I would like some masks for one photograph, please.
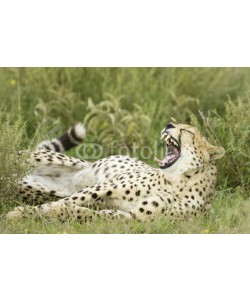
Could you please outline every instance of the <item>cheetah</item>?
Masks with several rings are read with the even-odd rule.
[[[225,153],[224,148],[212,145],[203,137],[198,129],[189,125],[169,123],[161,132],[161,138],[166,146],[166,155],[162,160],[155,158],[158,168],[153,167],[135,158],[119,155],[111,156],[92,162],[66,156],[61,152],[81,143],[85,135],[85,128],[81,123],[72,128],[65,134],[59,138],[41,143],[33,154],[30,161],[35,167],[31,173],[22,180],[19,193],[29,205],[20,206],[6,214],[7,219],[24,218],[29,215],[42,218],[59,220],[63,222],[70,218],[76,219],[81,223],[96,217],[109,220],[118,219],[125,219],[152,220],[161,215],[165,216],[172,220],[177,220],[187,216],[191,217],[209,210],[215,186],[217,174],[215,160],[220,159]]]

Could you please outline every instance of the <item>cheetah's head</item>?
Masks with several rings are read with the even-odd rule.
[[[167,150],[165,158],[161,160],[157,158],[155,159],[158,163],[160,168],[170,172],[171,173],[177,170],[181,173],[183,173],[189,170],[202,168],[204,165],[222,157],[225,152],[222,147],[214,146],[208,143],[206,139],[202,136],[198,129],[189,125],[181,124],[177,124],[169,123],[161,132],[161,139],[165,141]]]

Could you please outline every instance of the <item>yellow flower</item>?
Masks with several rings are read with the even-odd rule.
[[[209,230],[207,229],[202,232],[206,233],[209,233]]]
[[[12,79],[10,83],[13,87],[14,86],[16,85],[16,80],[14,79]]]

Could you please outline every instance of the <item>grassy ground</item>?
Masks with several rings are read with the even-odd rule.
[[[0,69],[0,129],[2,133],[0,137],[0,214],[0,233],[250,233],[250,204],[249,200],[250,174],[250,100],[248,92],[250,77],[250,68],[25,68],[11,69]],[[217,189],[214,198],[213,207],[207,216],[172,224],[162,217],[152,222],[109,223],[98,220],[81,225],[75,221],[69,221],[65,224],[27,219],[23,221],[5,222],[4,214],[21,200],[13,196],[19,178],[29,171],[24,163],[26,156],[17,156],[17,150],[35,147],[36,142],[59,134],[78,121],[83,121],[89,129],[86,142],[92,150],[96,142],[103,147],[102,157],[111,154],[110,145],[114,139],[120,146],[112,150],[114,154],[119,152],[119,147],[125,147],[134,155],[143,159],[143,153],[139,150],[146,146],[154,151],[143,160],[153,165],[153,156],[163,149],[159,142],[159,132],[172,117],[178,122],[188,122],[198,126],[213,144],[221,144],[226,150],[226,156],[218,162],[219,175]],[[91,153],[83,153],[79,147],[68,154],[92,160]],[[135,146],[138,151],[132,152]],[[16,174],[13,178],[13,169]]]

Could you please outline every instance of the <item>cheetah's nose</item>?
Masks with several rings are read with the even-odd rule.
[[[172,123],[168,123],[166,126],[166,130],[167,129],[175,128],[175,127]]]

